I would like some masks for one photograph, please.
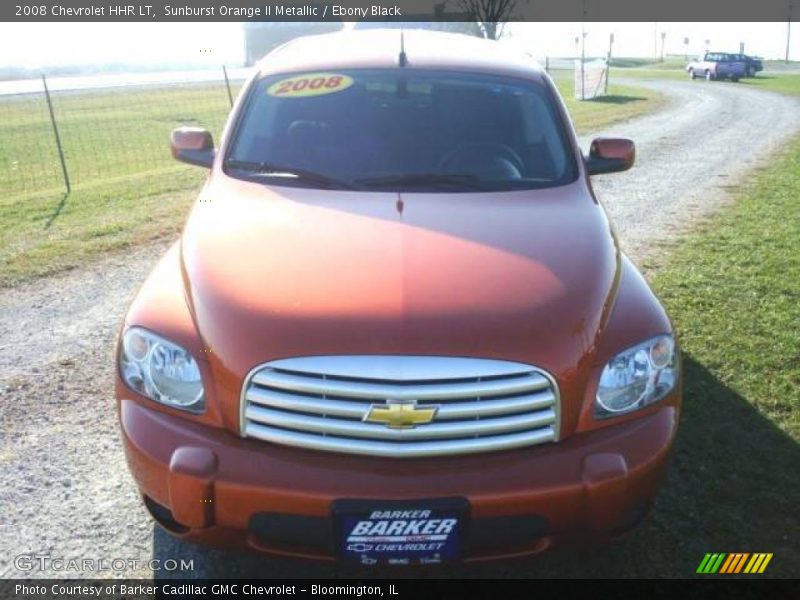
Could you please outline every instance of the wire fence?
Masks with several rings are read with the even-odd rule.
[[[176,77],[173,81],[154,84],[140,84],[88,89],[47,89],[47,80],[43,77],[39,90],[28,90],[24,93],[0,95],[0,189],[6,197],[56,191],[69,191],[70,187],[114,178],[171,171],[181,168],[171,157],[169,150],[169,134],[173,128],[183,125],[205,126],[218,139],[241,81],[228,81],[226,73],[221,68],[218,79],[198,81]]]
[[[40,81],[0,82],[0,191],[6,199],[36,194],[69,192],[71,187],[125,177],[169,174],[185,168],[172,159],[169,150],[169,133],[180,125],[194,125],[208,128],[217,140],[246,72],[238,69],[229,79],[227,70],[223,67],[213,73],[171,73],[153,74],[150,81],[142,82],[131,76],[99,76],[47,79],[44,75]],[[545,58],[539,61],[555,77],[570,77],[574,60]]]

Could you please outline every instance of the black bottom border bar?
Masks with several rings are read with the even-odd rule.
[[[190,600],[240,598],[298,598],[307,599],[338,598],[404,600],[462,598],[534,598],[553,593],[580,592],[589,583],[592,598],[620,599],[645,597],[649,600],[680,597],[684,600],[691,598],[762,598],[772,594],[776,598],[790,597],[797,589],[796,581],[743,578],[725,578],[682,580],[500,580],[408,579],[399,577],[395,579],[281,580],[235,579],[159,580],[137,579],[0,579],[0,597],[4,600],[86,600],[91,599],[112,600],[148,600],[155,599]]]

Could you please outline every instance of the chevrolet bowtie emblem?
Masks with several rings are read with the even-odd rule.
[[[408,401],[390,399],[384,404],[373,404],[362,420],[366,422],[383,424],[392,429],[404,429],[413,428],[419,425],[430,423],[434,418],[439,406],[430,406],[418,407],[415,400]]]

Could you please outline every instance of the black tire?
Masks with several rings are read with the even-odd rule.
[[[697,76],[694,70],[695,69],[689,69],[688,72],[691,79],[694,80],[698,77]]]
[[[731,81],[735,83],[739,81],[739,77],[731,77]]]
[[[705,73],[705,79],[708,81],[712,81],[714,78],[710,70],[706,70]]]

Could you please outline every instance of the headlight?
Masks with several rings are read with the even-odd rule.
[[[120,355],[120,373],[126,384],[137,392],[165,405],[193,412],[202,412],[205,407],[204,391],[198,365],[192,356],[183,348],[141,328],[133,327],[126,331],[123,337]]]
[[[601,418],[613,416],[635,410],[651,404],[663,398],[675,387],[678,377],[678,365],[674,338],[669,335],[661,335],[624,351],[613,357],[606,365],[601,374],[595,402],[595,416]]]

